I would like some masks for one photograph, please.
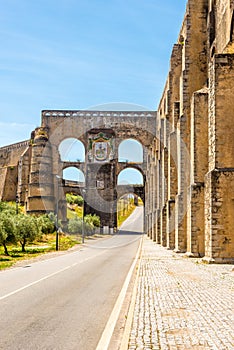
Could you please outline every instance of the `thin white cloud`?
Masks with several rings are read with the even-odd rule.
[[[30,139],[31,131],[33,131],[35,127],[36,126],[32,124],[20,123],[12,123],[0,122],[0,147],[7,146],[7,145]]]

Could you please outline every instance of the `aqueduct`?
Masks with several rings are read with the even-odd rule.
[[[66,222],[66,204],[65,193],[70,192],[81,194],[85,200],[85,214],[97,214],[101,219],[101,227],[108,226],[111,232],[117,225],[117,200],[126,193],[133,193],[145,200],[145,182],[147,166],[147,158],[148,150],[153,140],[155,132],[156,112],[117,112],[83,111],[54,111],[42,111],[41,127],[35,129],[27,148],[20,158],[19,171],[19,177],[17,193],[19,201],[26,204],[27,212],[34,214],[55,211],[58,202],[59,217]],[[119,159],[118,150],[122,140],[135,139],[142,145],[143,155],[142,162],[131,162]],[[62,142],[70,138],[78,140],[84,145],[85,157],[83,161],[79,159],[70,161],[61,159],[59,148]],[[130,185],[118,185],[118,175],[125,169],[130,167],[136,169],[143,175],[143,183],[136,186]],[[70,167],[78,169],[84,173],[85,182],[73,181],[66,181],[63,177],[63,171]]]
[[[158,108],[158,112],[42,111],[42,125],[33,131],[30,140],[0,148],[0,200],[15,200],[16,194],[22,203],[26,204],[28,212],[33,213],[55,210],[55,201],[59,201],[60,215],[64,217],[64,192],[72,190],[79,192],[83,190],[86,198],[86,212],[98,212],[102,218],[102,225],[112,228],[116,227],[116,201],[121,194],[129,192],[141,195],[145,203],[145,232],[157,243],[167,248],[186,254],[191,257],[201,257],[210,262],[234,262],[234,256],[234,122],[234,106],[233,102],[234,86],[234,0],[188,0],[185,15],[177,41],[173,47],[170,62],[169,72]],[[59,146],[64,139],[72,137],[81,141],[85,148],[85,161],[62,161],[58,151]],[[119,144],[126,139],[134,139],[140,142],[143,147],[143,162],[126,163],[118,159]],[[118,186],[117,179],[121,171],[131,166],[140,171],[143,176],[143,186]],[[79,169],[85,174],[85,184],[73,183],[61,180],[63,170],[71,166]]]

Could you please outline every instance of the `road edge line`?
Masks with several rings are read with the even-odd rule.
[[[101,337],[98,344],[96,348],[96,350],[108,350],[109,345],[115,328],[116,324],[118,320],[119,316],[123,303],[125,299],[129,284],[131,279],[138,260],[140,256],[144,234],[143,234],[141,238],[140,244],[135,258],[130,268],[127,276],[124,282],[123,286],[115,304],[111,314],[107,322]]]
[[[127,350],[128,348],[129,341],[131,330],[133,319],[135,306],[137,295],[137,289],[139,278],[140,271],[142,260],[142,252],[143,238],[141,242],[141,249],[139,259],[139,263],[136,278],[134,283],[133,292],[132,294],[130,306],[129,306],[127,318],[124,329],[124,332],[119,350]]]
[[[0,301],[5,299],[22,291],[41,282],[51,278],[67,270],[94,258],[99,255],[101,255],[106,252],[106,251],[107,250],[103,251],[99,254],[98,254],[94,257],[85,258],[85,259],[80,262],[77,262],[63,268],[52,273],[41,278],[30,283],[4,295],[0,296]]]

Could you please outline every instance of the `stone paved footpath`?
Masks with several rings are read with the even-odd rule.
[[[140,263],[135,305],[128,347],[129,350],[140,349],[182,350],[194,349],[230,350],[234,350],[234,324],[233,319],[234,307],[233,302],[234,286],[233,282],[234,278],[233,265],[211,265],[205,264],[199,259],[184,257],[162,247],[145,238],[143,242],[142,258]]]

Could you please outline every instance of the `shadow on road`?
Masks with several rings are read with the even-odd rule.
[[[124,230],[120,230],[115,234],[118,235],[125,235],[130,236],[137,235],[141,235],[145,234],[141,231],[130,231]]]

